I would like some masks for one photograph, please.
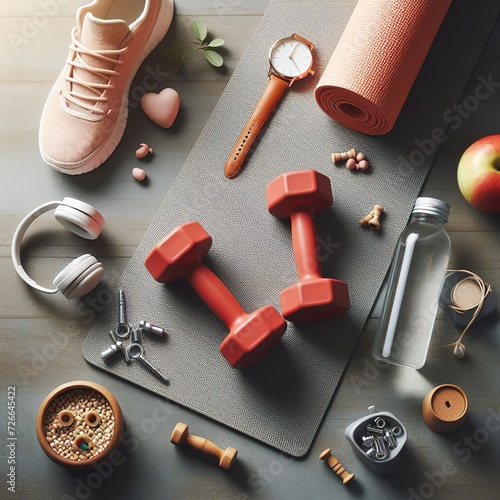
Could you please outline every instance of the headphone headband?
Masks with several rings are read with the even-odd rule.
[[[45,293],[54,294],[58,292],[58,288],[51,289],[40,286],[34,280],[28,276],[21,263],[21,242],[29,226],[41,215],[55,209],[60,205],[61,201],[50,201],[34,209],[21,221],[14,234],[11,247],[11,255],[14,266],[18,274],[27,284],[40,291]]]
[[[43,204],[31,211],[20,223],[13,236],[11,248],[11,256],[16,271],[21,278],[30,286],[42,292],[50,294],[56,294],[61,288],[47,288],[40,285],[28,276],[21,263],[21,243],[24,236],[30,225],[41,215],[52,210],[56,210],[55,217],[62,225],[77,235],[87,239],[96,239],[104,226],[104,220],[102,216],[94,207],[73,198],[66,197],[61,201],[51,201]]]

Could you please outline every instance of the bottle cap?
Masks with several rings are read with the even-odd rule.
[[[427,197],[419,197],[416,201],[413,209],[413,213],[420,213],[432,215],[441,218],[444,222],[448,222],[448,217],[451,207],[449,204],[444,201],[435,198]]]
[[[424,420],[431,429],[437,432],[445,433],[454,431],[461,427],[465,421],[468,409],[468,399],[464,391],[456,385],[448,384],[444,384],[434,388],[425,396],[422,406],[422,413]]]

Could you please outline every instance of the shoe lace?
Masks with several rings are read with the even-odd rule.
[[[115,86],[109,83],[111,76],[120,76],[120,73],[114,69],[100,68],[92,66],[83,59],[83,55],[89,56],[114,65],[123,65],[124,61],[120,60],[119,56],[128,50],[128,47],[115,50],[95,50],[85,47],[76,37],[77,27],[72,30],[72,44],[69,49],[77,54],[74,60],[67,59],[68,64],[73,67],[72,76],[65,76],[65,81],[82,86],[91,91],[93,95],[86,95],[73,90],[73,85],[71,90],[61,90],[61,95],[70,102],[86,110],[103,116],[111,111],[105,111],[96,107],[99,102],[106,102],[110,99],[104,95],[104,91],[113,89]],[[107,83],[99,83],[86,81],[79,77],[74,68],[87,71],[105,80]]]

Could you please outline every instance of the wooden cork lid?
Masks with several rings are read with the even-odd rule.
[[[484,292],[476,281],[466,278],[464,278],[454,286],[451,292],[451,299],[454,306],[459,309],[464,310],[468,310],[476,307],[480,304],[482,297],[483,299]]]
[[[434,388],[425,396],[422,406],[422,412],[424,420],[430,428],[437,432],[445,433],[454,431],[461,427],[465,421],[468,409],[468,399],[464,391],[456,385],[450,384],[444,384]]]

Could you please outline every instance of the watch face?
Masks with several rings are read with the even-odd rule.
[[[295,38],[285,38],[277,42],[271,49],[269,58],[272,68],[280,75],[287,78],[300,78],[306,76],[312,65],[312,54],[309,46],[305,43]]]

